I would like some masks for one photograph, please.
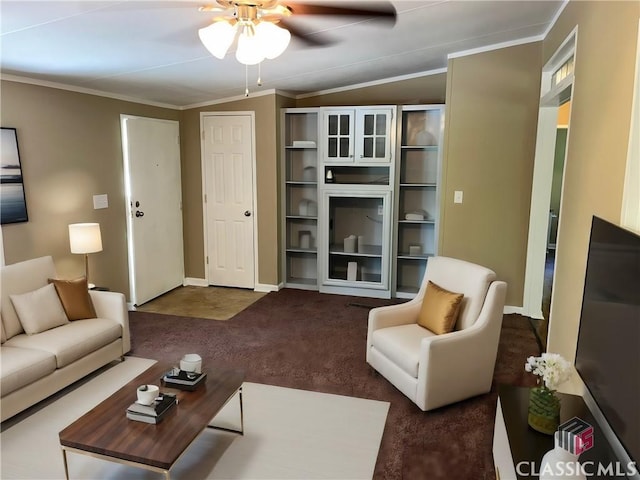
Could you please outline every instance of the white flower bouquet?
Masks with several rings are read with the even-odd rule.
[[[539,357],[529,356],[525,365],[525,371],[530,372],[542,378],[543,383],[546,388],[553,391],[562,383],[569,378],[571,371],[571,364],[560,355],[553,353],[544,353]]]

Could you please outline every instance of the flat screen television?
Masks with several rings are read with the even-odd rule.
[[[640,466],[640,236],[630,231],[594,216],[592,222],[577,348],[575,366],[597,407],[623,448],[621,460],[634,461]]]

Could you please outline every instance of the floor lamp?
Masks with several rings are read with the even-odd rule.
[[[99,223],[78,223],[69,225],[69,236],[71,253],[85,255],[85,277],[89,282],[89,273],[88,254],[102,251],[102,243]],[[90,283],[87,284],[90,289],[95,286]]]

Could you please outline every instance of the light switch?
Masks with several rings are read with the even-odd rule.
[[[463,203],[463,191],[454,191],[454,203],[461,204]]]
[[[99,195],[94,195],[93,197],[93,201],[94,209],[101,209],[108,208],[108,198],[107,194],[101,194]]]

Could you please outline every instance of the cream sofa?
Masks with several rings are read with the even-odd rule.
[[[130,350],[130,335],[125,297],[121,293],[98,291],[89,291],[97,318],[77,320],[31,335],[26,334],[9,295],[32,292],[48,285],[48,279],[57,277],[52,257],[47,256],[0,267],[1,329],[0,366],[1,422],[24,410],[108,363],[121,358]]]

